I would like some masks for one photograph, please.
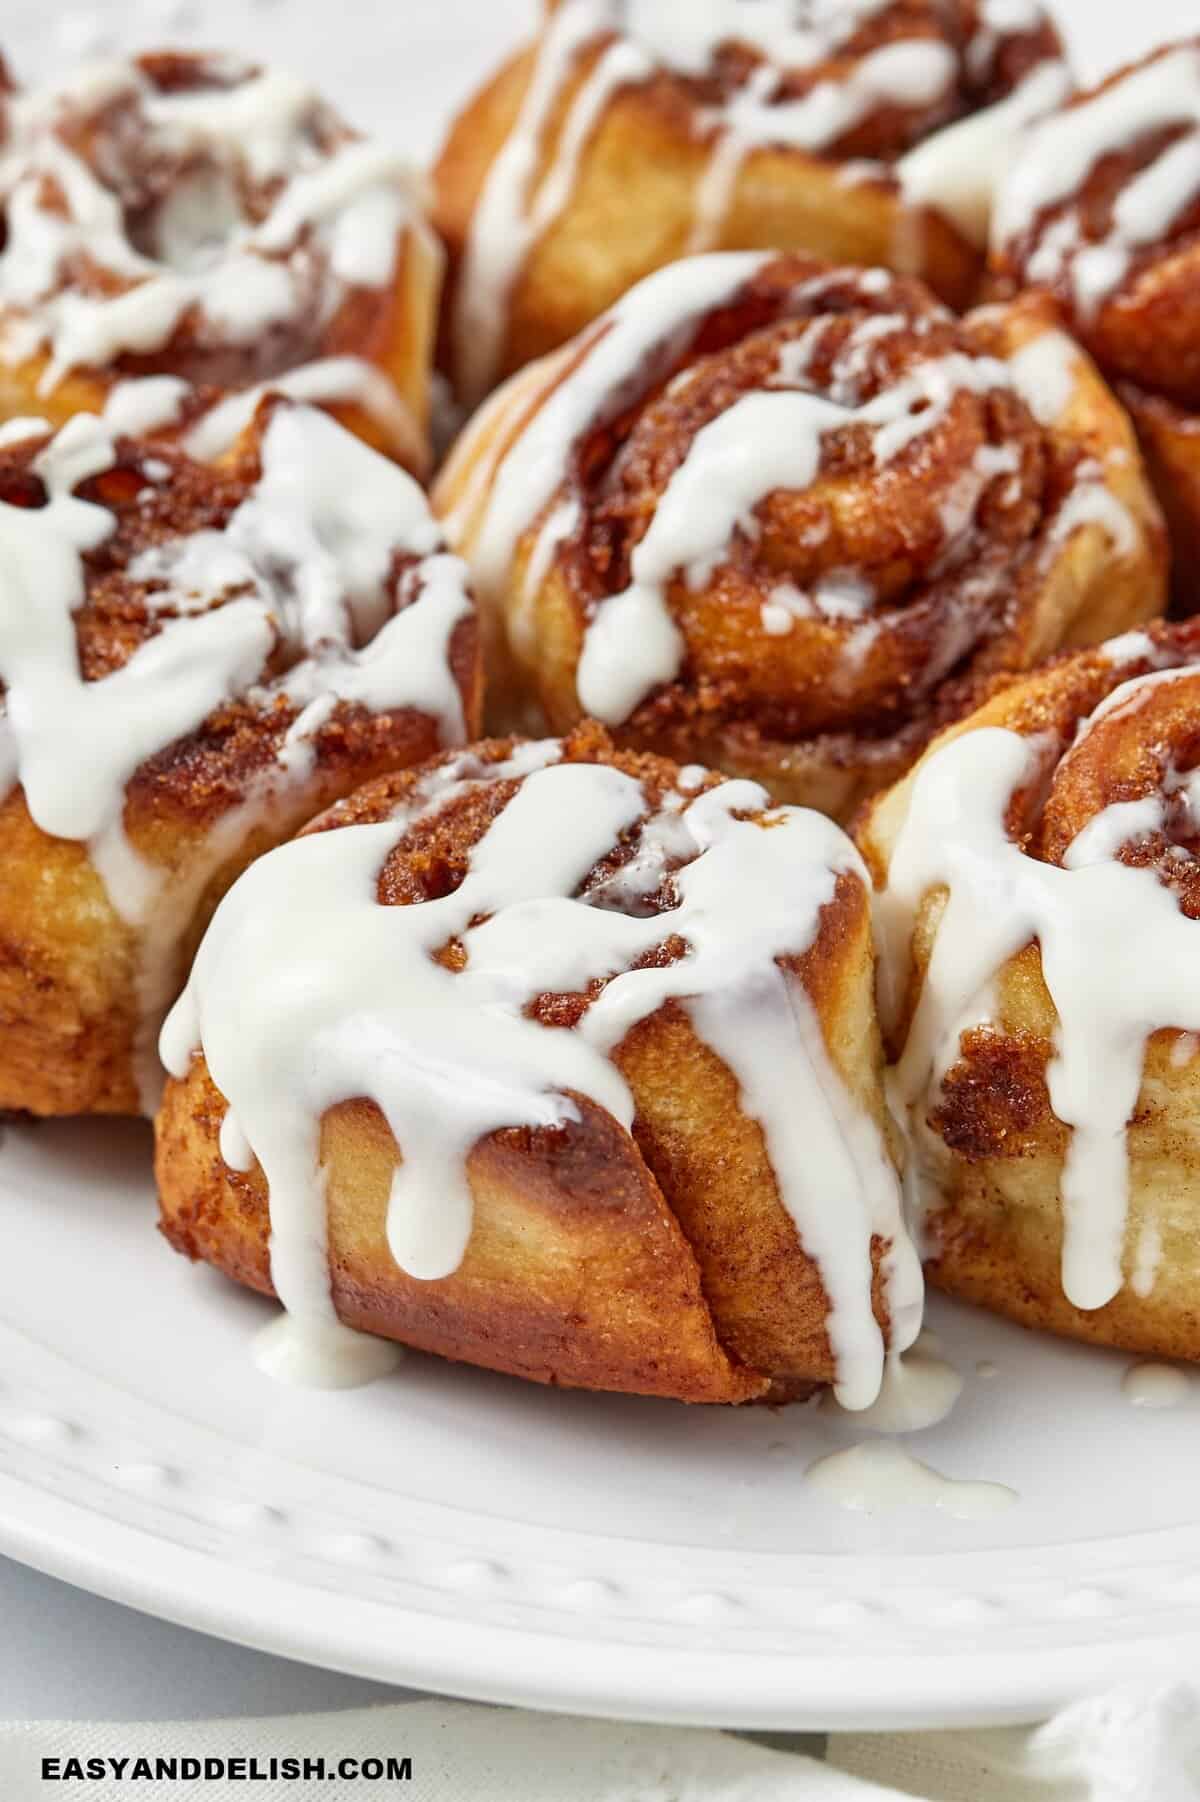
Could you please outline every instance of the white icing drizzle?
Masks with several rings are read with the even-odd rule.
[[[85,554],[100,549],[117,527],[114,513],[74,491],[118,461],[114,429],[93,415],[77,415],[37,456],[32,467],[46,487],[46,505],[34,509],[0,503],[0,676],[7,690],[0,719],[0,774],[7,788],[20,782],[32,819],[50,835],[85,842],[117,913],[139,930],[143,1092],[153,1099],[153,1038],[178,981],[178,941],[207,882],[257,822],[309,777],[315,753],[312,737],[340,699],[376,711],[415,706],[437,718],[445,743],[464,737],[461,701],[448,661],[449,635],[470,609],[462,564],[439,552],[440,536],[417,484],[319,412],[284,405],[271,417],[261,442],[261,476],[224,527],[157,542],[132,560],[130,577],[151,584],[146,605],[172,615],[114,673],[86,682],[79,665],[74,615],[86,600]],[[125,787],[141,764],[198,728],[215,707],[239,695],[267,708],[284,699],[299,709],[277,759],[249,796],[214,827],[203,857],[177,878],[143,860],[124,836]],[[396,612],[387,583],[399,553],[421,559],[404,578]],[[282,644],[294,661],[286,673],[262,686],[267,660]]]
[[[1029,127],[1064,103],[1073,86],[1067,65],[1056,61],[1037,66],[1007,98],[935,133],[900,160],[895,169],[905,198],[912,205],[933,208],[951,219],[969,242],[985,248],[997,190]]]
[[[0,355],[18,361],[47,346],[51,357],[41,383],[47,393],[75,367],[107,367],[125,353],[161,351],[187,317],[202,344],[253,345],[274,327],[297,321],[324,323],[351,290],[388,284],[406,233],[429,234],[420,219],[415,180],[394,153],[350,137],[310,88],[289,76],[208,57],[194,66],[207,84],[166,93],[136,60],[99,65],[57,85],[8,100],[9,138],[0,162],[0,189],[8,230],[0,262],[0,300],[6,319]],[[121,199],[158,160],[178,171],[147,232],[147,247],[131,237]],[[107,109],[120,107],[121,131],[91,164],[70,148],[66,129],[83,118],[86,128],[105,135]],[[100,268],[124,284],[120,292],[83,291],[72,278],[80,262]],[[247,186],[255,192],[252,211],[243,195]]]
[[[631,385],[653,379],[655,370],[672,361],[713,308],[731,303],[770,259],[766,253],[727,253],[684,261],[655,273],[632,289],[596,328],[589,350],[564,379],[556,380],[560,359],[546,369],[546,389],[535,412],[513,443],[479,457],[464,503],[443,521],[452,544],[464,536],[477,502],[484,507],[477,541],[472,548],[472,567],[485,593],[500,595],[518,542],[553,500],[573,445],[587,432],[615,414]],[[493,409],[487,407],[463,436],[457,456],[470,456],[475,439],[489,432]],[[555,533],[549,532],[539,551],[548,561],[555,549]]]
[[[846,44],[868,20],[889,10],[894,0],[799,0],[759,0],[748,6],[744,0],[706,0],[704,7],[663,5],[660,0],[624,0],[622,11],[627,31],[665,66],[699,77],[710,71],[717,48],[732,41],[748,45],[778,69],[812,67]]]
[[[925,39],[893,42],[870,53],[851,66],[842,79],[822,81],[801,98],[788,101],[777,98],[787,68],[765,61],[750,79],[714,116],[718,130],[717,148],[700,191],[690,249],[695,252],[711,248],[719,238],[742,164],[755,148],[771,145],[818,153],[837,141],[881,105],[923,110],[952,94],[958,61],[949,46]],[[836,46],[822,46],[822,55]]]
[[[1019,1500],[1017,1491],[998,1483],[951,1479],[913,1457],[890,1440],[868,1441],[814,1462],[807,1470],[805,1481],[825,1497],[848,1510],[873,1515],[905,1508],[935,1509],[963,1522],[981,1520],[1007,1510]]]
[[[782,147],[820,156],[881,106],[918,115],[956,104],[961,71],[958,49],[925,35],[902,37],[854,57],[845,47],[867,20],[891,9],[891,0],[710,0],[682,6],[655,0],[562,0],[541,34],[519,117],[488,173],[472,218],[453,321],[459,393],[476,405],[494,384],[502,354],[511,294],[531,250],[562,215],[575,189],[581,156],[614,94],[664,70],[695,78],[712,72],[723,44],[748,45],[758,59],[745,81],[718,104],[697,108],[696,132],[712,144],[697,196],[689,253],[717,246],[742,165],[759,147]],[[1023,127],[1061,102],[1070,84],[1065,67],[1056,61],[1034,69],[1012,97],[934,136],[897,166],[902,189],[917,205],[938,207],[973,239],[982,239],[994,176]],[[981,77],[1006,37],[1032,32],[1043,16],[1035,6],[990,20]],[[830,73],[798,97],[785,95],[787,77],[831,63]],[[568,102],[564,98],[588,55],[593,65]],[[871,179],[890,179],[889,164],[869,164]],[[557,133],[545,173],[537,179],[552,129]]]
[[[1126,1371],[1122,1380],[1122,1394],[1133,1407],[1149,1410],[1162,1410],[1178,1407],[1188,1399],[1191,1385],[1188,1375],[1176,1367],[1153,1363],[1145,1363],[1132,1366]]]
[[[564,0],[547,24],[519,117],[490,169],[476,207],[460,277],[454,325],[459,394],[467,406],[479,403],[493,383],[501,356],[510,291],[532,246],[556,219],[570,199],[577,163],[611,93],[626,81],[638,81],[650,73],[652,64],[629,43],[618,43],[603,53],[592,76],[583,86],[562,129],[557,157],[533,199],[529,198],[547,127],[581,55],[615,25],[618,0]]]
[[[1090,316],[1121,285],[1138,250],[1162,240],[1200,193],[1200,46],[1182,45],[1129,72],[1108,87],[1045,120],[1030,133],[1022,153],[999,192],[995,217],[995,242],[1002,251],[1017,246],[1033,231],[1036,235],[1027,271],[1035,281],[1052,284],[1067,278],[1081,314]],[[1187,128],[1137,173],[1116,196],[1106,237],[1096,241],[1077,204],[1058,212],[1086,183],[1092,171],[1109,154],[1132,150],[1149,134],[1173,127]]]
[[[116,384],[107,397],[102,416],[105,424],[115,436],[139,437],[156,431],[178,418],[192,390],[186,381],[169,374],[129,379]]]
[[[804,490],[818,477],[826,434],[855,427],[870,432],[876,466],[883,471],[939,426],[959,396],[1015,391],[1046,430],[1054,430],[1069,410],[1080,370],[1079,352],[1064,332],[1046,328],[1005,360],[981,354],[923,352],[917,321],[915,361],[879,393],[862,399],[877,347],[911,321],[887,311],[861,314],[833,362],[828,393],[812,392],[810,372],[829,327],[844,324],[845,314],[819,315],[783,346],[768,386],[743,396],[698,432],[662,495],[649,528],[632,553],[631,582],[623,592],[598,599],[587,625],[576,679],[584,710],[612,726],[624,723],[655,687],[678,676],[686,647],[668,605],[668,586],[682,574],[694,588],[705,585],[739,533],[757,534],[756,508],[778,489]],[[536,596],[557,552],[579,525],[579,508],[568,487],[575,446],[666,375],[708,313],[735,302],[772,258],[758,253],[720,253],[685,260],[645,279],[597,323],[587,343],[545,361],[481,411],[455,451],[447,476],[464,471],[461,491],[444,524],[451,542],[468,554],[482,597],[509,616],[508,631],[517,656],[530,657]],[[877,596],[855,571],[833,571],[805,593],[786,581],[773,588],[760,610],[765,634],[784,638],[798,618],[826,618],[847,626],[845,653],[850,660],[868,653],[879,623],[870,617]],[[1082,527],[1100,526],[1123,555],[1137,547],[1137,528],[1127,508],[1106,486],[1106,467],[1092,458],[1078,465],[1074,485],[1041,537],[1046,556]],[[1021,467],[1013,446],[984,445],[945,504],[942,567],[970,552],[969,537],[990,482]],[[895,278],[879,271],[806,278],[771,300],[774,319],[802,318],[834,282],[856,281],[866,307],[877,304]],[[536,527],[518,609],[508,607],[508,591],[518,544]],[[502,402],[524,417],[517,431],[498,426],[495,409]],[[970,647],[946,638],[949,662]]]
[[[356,356],[340,356],[316,360],[248,389],[230,395],[206,412],[189,430],[183,442],[191,455],[206,461],[222,455],[251,420],[259,403],[266,395],[275,394],[306,403],[351,403],[362,407],[370,419],[382,427],[393,450],[419,466],[426,462],[423,435],[414,415],[389,378],[380,369]]]
[[[625,721],[656,685],[674,679],[683,663],[684,643],[667,603],[667,586],[680,570],[694,589],[706,585],[737,532],[756,535],[755,509],[778,489],[802,491],[817,479],[825,434],[857,425],[873,432],[875,463],[884,468],[919,438],[938,426],[957,395],[1010,387],[1008,367],[997,359],[954,352],[919,363],[879,395],[856,406],[803,390],[773,388],[744,395],[698,433],[660,498],[651,525],[632,553],[630,587],[598,605],[586,632],[576,680],[584,710],[610,725]],[[813,609],[831,616],[861,613],[872,594],[857,583],[848,591],[828,585]],[[967,513],[972,516],[989,471],[982,470]],[[768,631],[788,630],[774,611],[766,623]],[[778,589],[770,602],[773,609],[787,606]]]
[[[1136,629],[1107,641],[1103,647],[1103,654],[1114,667],[1125,667],[1130,664],[1154,659],[1155,644],[1149,633],[1142,629]]]
[[[38,416],[18,416],[0,423],[0,447],[23,442],[29,439],[50,434],[53,429],[51,423]]]
[[[402,1362],[403,1349],[392,1342],[347,1330],[336,1322],[324,1330],[318,1322],[308,1322],[303,1331],[297,1331],[294,1319],[286,1313],[274,1318],[255,1335],[252,1358],[259,1369],[272,1380],[297,1388],[335,1390],[358,1387],[391,1374]]]
[[[825,1284],[839,1395],[848,1407],[866,1407],[880,1391],[885,1349],[871,1306],[871,1237],[891,1241],[887,1272],[893,1343],[903,1350],[919,1330],[922,1278],[901,1218],[898,1188],[877,1127],[834,1071],[807,996],[776,960],[805,950],[842,872],[864,873],[851,843],[825,818],[790,808],[772,811],[769,827],[741,817],[770,805],[758,786],[731,781],[689,802],[675,796],[651,814],[642,785],[610,767],[557,763],[557,744],[533,749],[530,774],[472,852],[467,876],[453,894],[416,905],[383,908],[376,900],[377,875],[413,817],[345,828],[296,841],[254,864],[222,901],[162,1038],[163,1061],[181,1077],[198,1047],[229,1106],[223,1154],[243,1167],[256,1155],[270,1185],[273,1284],[300,1332],[339,1337],[329,1291],[318,1123],[333,1104],[360,1095],[378,1103],[404,1155],[392,1182],[387,1238],[398,1266],[416,1278],[435,1281],[458,1269],[471,1233],[473,1208],[466,1167],[471,1149],[492,1130],[520,1125],[558,1129],[579,1117],[567,1090],[590,1097],[630,1128],[634,1101],[610,1056],[631,1028],[673,997],[737,1078],[744,1110],[761,1124],[781,1197]],[[548,1028],[525,1014],[539,993],[584,993],[595,978],[606,981],[575,1028]],[[623,835],[638,830],[637,852],[630,867],[580,899],[578,887]],[[437,790],[475,778],[455,759],[426,780],[418,807],[438,806]],[[687,957],[659,969],[631,966],[675,934],[689,946]],[[670,877],[676,905],[647,917],[645,899],[684,853],[694,858]],[[463,948],[463,968],[450,972],[431,955],[453,939]]]
[[[422,429],[406,401],[382,370],[360,358],[350,355],[318,359],[256,385],[233,392],[208,407],[189,428],[182,441],[188,453],[202,461],[210,461],[224,454],[250,423],[261,401],[271,395],[314,404],[350,404],[360,406],[383,432],[391,452],[418,470],[428,462]],[[140,436],[155,432],[177,421],[197,392],[183,379],[166,374],[128,379],[117,384],[106,398],[102,417],[115,435]]]
[[[1049,429],[1056,427],[1067,412],[1075,392],[1081,360],[1078,348],[1066,333],[1056,330],[1047,330],[1020,347],[1008,361],[1013,384],[1040,424]]]
[[[1094,461],[1081,465],[1076,473],[1076,480],[1055,518],[1049,536],[1050,545],[1061,544],[1078,530],[1089,525],[1099,525],[1110,539],[1116,553],[1121,556],[1132,556],[1138,543],[1138,529],[1128,508],[1105,484],[1103,467]]]
[[[1193,978],[1197,929],[1153,871],[1114,861],[1118,849],[1161,823],[1160,801],[1117,803],[1081,831],[1061,867],[1030,858],[1006,835],[1005,816],[1011,797],[1043,769],[1044,745],[1005,729],[980,727],[937,750],[918,773],[878,907],[885,962],[893,986],[906,966],[914,923],[925,896],[943,885],[948,891],[916,1013],[895,1078],[895,1094],[919,1127],[937,1073],[955,1058],[961,1019],[975,998],[1011,958],[1036,941],[1043,974],[1058,1016],[1055,1052],[1046,1074],[1051,1106],[1072,1132],[1061,1178],[1064,1293],[1081,1310],[1101,1308],[1122,1290],[1128,1207],[1126,1127],[1138,1104],[1147,1038],[1160,1029],[1200,1030],[1200,986]],[[1091,718],[1133,704],[1155,675],[1125,684]],[[1130,921],[1139,922],[1139,957],[1128,957]],[[1144,1245],[1135,1258],[1144,1284],[1151,1255]]]
[[[1146,1300],[1153,1294],[1162,1260],[1163,1248],[1161,1233],[1156,1221],[1148,1220],[1142,1224],[1136,1245],[1134,1266],[1129,1285],[1140,1299]],[[1197,1043],[1194,1035],[1182,1035],[1172,1052],[1172,1063],[1177,1067],[1188,1060],[1179,1058],[1180,1048],[1191,1046],[1193,1053]]]

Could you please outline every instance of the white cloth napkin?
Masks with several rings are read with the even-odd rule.
[[[1048,1726],[1034,1730],[833,1737],[825,1763],[711,1731],[652,1728],[546,1716],[434,1700],[325,1715],[183,1724],[20,1723],[0,1727],[0,1795],[4,1802],[128,1802],[139,1794],[163,1802],[307,1802],[364,1802],[373,1795],[415,1802],[883,1802],[901,1795],[931,1802],[1200,1802],[1200,1691],[1184,1684],[1125,1692],[1074,1707]],[[131,1763],[122,1777],[43,1780],[41,1761],[71,1759],[240,1758],[321,1758],[335,1770],[341,1759],[411,1758],[411,1780],[404,1782],[353,1780],[135,1779]]]

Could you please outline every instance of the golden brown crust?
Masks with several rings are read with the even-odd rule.
[[[345,1323],[429,1352],[541,1382],[671,1396],[698,1402],[744,1401],[767,1392],[763,1379],[734,1368],[716,1341],[695,1263],[670,1214],[604,1115],[584,1101],[582,1126],[510,1148],[498,1134],[476,1149],[469,1165],[476,1220],[467,1254],[454,1277],[419,1283],[396,1268],[385,1239],[386,1202],[395,1159],[394,1141],[376,1110],[362,1102],[345,1104],[325,1117],[321,1153],[327,1169],[333,1303]],[[270,1295],[267,1200],[260,1172],[241,1177],[223,1167],[215,1148],[224,1105],[200,1060],[185,1085],[172,1085],[158,1127],[158,1172],[165,1234],[176,1249],[214,1264],[235,1280]]]
[[[345,1322],[420,1348],[544,1382],[713,1402],[794,1397],[834,1378],[822,1284],[782,1203],[759,1126],[742,1112],[733,1075],[697,1036],[683,1010],[670,1003],[632,1030],[614,1055],[637,1103],[632,1137],[598,1106],[577,1096],[580,1124],[563,1131],[507,1130],[481,1140],[467,1162],[476,1219],[465,1262],[451,1278],[418,1283],[399,1272],[386,1245],[383,1214],[398,1151],[377,1109],[363,1101],[349,1101],[326,1114],[321,1148],[329,1175],[329,1230],[334,1300]],[[215,1264],[235,1279],[270,1293],[267,1195],[260,1170],[243,1177],[223,1165],[217,1142],[224,1105],[199,1054],[186,1081],[170,1083],[158,1124],[158,1175],[164,1231],[177,1249]],[[843,877],[810,950],[792,964],[817,1011],[829,1054],[851,1089],[882,1125],[881,1057],[872,999],[873,960],[868,897],[858,877]],[[455,886],[473,845],[516,788],[513,779],[486,780],[487,767],[508,759],[514,740],[472,747],[472,768],[485,778],[411,827],[380,873],[379,899],[403,906]],[[600,729],[587,725],[566,742],[567,760],[610,763],[645,783],[650,798],[674,787],[679,772],[658,758],[615,752]],[[309,832],[391,817],[426,774],[420,770],[382,778],[312,823]],[[565,1025],[587,1004],[587,996],[543,997],[530,1004],[539,1016]],[[875,1243],[876,1313],[886,1327],[887,1311],[879,1270],[889,1248]],[[615,868],[611,858],[584,885]]]
[[[780,98],[800,100],[821,83],[844,79],[858,60],[901,40],[944,44],[959,62],[956,87],[927,105],[879,104],[816,155],[792,146],[753,148],[741,162],[724,213],[698,241],[697,227],[715,142],[713,119],[744,83],[756,59],[744,46],[724,45],[708,75],[694,76],[661,69],[610,96],[582,151],[565,210],[541,233],[515,279],[498,376],[508,375],[579,333],[646,275],[695,249],[797,250],[834,264],[893,267],[921,277],[953,307],[969,305],[977,290],[983,254],[945,214],[906,205],[889,165],[938,129],[1004,97],[1038,64],[1062,56],[1061,41],[1047,20],[1003,43],[999,54],[979,60],[966,53],[982,30],[974,1],[903,0],[863,19],[835,56],[789,72]],[[486,178],[516,124],[537,65],[537,44],[511,58],[466,106],[452,127],[435,168],[434,220],[451,254],[441,361],[453,370],[451,318],[469,236]],[[613,40],[609,35],[581,54],[551,109],[528,191],[535,195],[553,167],[572,108]]]
[[[1016,389],[960,390],[937,424],[881,469],[865,427],[827,434],[819,473],[805,489],[775,489],[755,511],[755,533],[739,532],[703,583],[677,574],[665,596],[686,648],[679,677],[658,686],[615,730],[620,742],[760,780],[781,801],[818,807],[841,819],[909,767],[929,738],[972,703],[981,682],[1033,666],[1060,648],[1097,641],[1161,614],[1165,603],[1165,538],[1126,417],[1090,361],[1065,345],[1070,400],[1053,424],[1041,424]],[[917,282],[830,271],[795,256],[775,259],[750,280],[738,301],[713,313],[693,345],[608,425],[577,442],[553,501],[522,537],[497,592],[484,592],[485,628],[494,640],[492,706],[496,724],[540,714],[554,730],[567,730],[584,712],[577,685],[585,633],[605,600],[629,585],[631,557],[700,433],[744,397],[770,391],[787,349],[803,346],[807,382],[817,394],[836,391],[843,358],[861,344],[877,391],[929,360],[958,356],[1014,361],[1032,345],[1060,339],[1046,305],[1029,300],[952,319]],[[476,552],[497,465],[547,400],[588,359],[590,336],[514,379],[461,439],[433,493],[469,562]],[[805,595],[850,576],[872,596],[868,631],[853,605],[840,616],[813,609],[770,631],[765,612],[781,584]],[[983,459],[998,469],[976,500],[969,553],[947,558],[947,527]],[[543,523],[565,499],[577,504],[576,527],[544,573],[530,574]],[[1082,479],[1095,480],[1112,510],[1069,523],[1072,498]],[[906,323],[871,343],[876,320]],[[814,291],[804,305],[787,298],[808,279]],[[1129,524],[1118,544],[1112,519]]]
[[[1196,1101],[1200,1067],[1193,1043],[1176,1030],[1157,1030],[1148,1041],[1140,1095],[1128,1128],[1130,1206],[1125,1234],[1125,1287],[1107,1306],[1081,1311],[1062,1292],[1063,1224],[1060,1187],[1070,1135],[1052,1108],[1046,1075],[1057,1050],[1059,1024],[1036,943],[1004,963],[993,980],[988,1024],[965,1030],[942,1078],[919,1098],[914,1118],[917,1163],[930,1208],[930,1277],[938,1287],[1028,1325],[1146,1355],[1200,1360],[1200,1134]],[[1116,853],[1121,862],[1154,870],[1189,918],[1200,918],[1194,828],[1175,784],[1200,762],[1200,621],[1156,627],[1118,659],[1099,649],[1059,659],[1045,671],[1011,685],[938,741],[929,755],[956,736],[988,726],[1014,730],[1040,747],[1039,778],[1012,800],[1008,828],[1032,858],[1060,865],[1078,834],[1108,806],[1162,793],[1169,798],[1162,831],[1140,834]],[[904,1048],[936,942],[945,891],[928,893],[918,914],[889,1047],[896,1057]],[[878,885],[883,886],[917,772],[870,806],[860,825],[860,841]],[[1103,713],[1080,739],[1076,730],[1119,685],[1155,669],[1185,667],[1191,673],[1138,691],[1137,707]],[[1161,1260],[1150,1292],[1140,1294],[1134,1280],[1143,1228],[1152,1225],[1161,1240]]]

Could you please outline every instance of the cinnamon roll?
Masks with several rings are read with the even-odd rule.
[[[118,436],[97,416],[78,415],[55,433],[39,421],[11,421],[0,434],[0,865],[0,1107],[49,1114],[150,1111],[158,1097],[157,1031],[215,901],[244,864],[371,775],[418,761],[476,731],[481,701],[477,633],[461,563],[442,552],[440,535],[416,482],[317,410],[267,400],[220,467],[197,464],[176,447]]]
[[[463,400],[475,405],[499,378],[568,340],[650,272],[687,254],[717,249],[796,248],[835,263],[880,264],[923,277],[953,306],[972,299],[983,262],[993,181],[1026,123],[1058,105],[1071,87],[1059,38],[1035,0],[713,0],[688,5],[642,0],[551,0],[540,38],[499,72],[453,125],[435,172],[436,221],[451,252],[452,282],[444,358]]]
[[[1200,622],[1130,634],[1015,683],[935,744],[904,783],[872,805],[860,838],[879,883],[884,1012],[895,1063],[893,1094],[911,1117],[915,1187],[924,1197],[931,1280],[948,1290],[1029,1325],[1141,1353],[1200,1359],[1196,1296],[1200,1273],[1200,900],[1197,766],[1200,761]]]
[[[591,724],[564,741],[491,741],[369,785],[254,865],[222,900],[161,1041],[172,1074],[156,1129],[163,1230],[173,1245],[286,1304],[259,1350],[268,1368],[298,1380],[344,1383],[378,1370],[386,1339],[542,1382],[712,1402],[789,1397],[830,1382],[848,1407],[868,1406],[879,1390],[887,1346],[903,1350],[920,1324],[921,1274],[903,1225],[882,1102],[869,885],[852,843],[825,817],[773,806],[757,786],[615,750]]]
[[[513,715],[531,701],[557,731],[591,714],[625,744],[758,779],[779,799],[845,816],[867,794],[897,777],[980,679],[1032,666],[1061,647],[1093,642],[1161,612],[1165,590],[1163,533],[1126,418],[1090,362],[1034,302],[981,311],[958,322],[918,283],[878,271],[832,270],[803,258],[730,253],[687,260],[647,279],[582,338],[512,379],[469,425],[434,491],[452,543],[470,561],[496,650],[495,701]]]
[[[1200,253],[1200,42],[1199,38],[1165,48],[1119,72],[1035,129],[999,194],[995,223],[994,276],[999,291],[1036,286],[1053,295],[1066,321],[1114,384],[1137,425],[1145,456],[1173,533],[1177,596],[1188,612],[1200,605]]]
[[[116,431],[181,437],[193,456],[217,455],[249,420],[264,386],[325,406],[362,438],[424,475],[428,462],[429,380],[444,258],[422,214],[415,180],[393,153],[356,135],[318,95],[295,78],[226,56],[166,52],[90,66],[48,88],[6,95],[0,158],[0,418],[37,414],[59,425],[80,411],[106,412]]]

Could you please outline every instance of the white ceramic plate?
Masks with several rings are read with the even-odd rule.
[[[371,1676],[498,1700],[641,1717],[783,1727],[905,1724],[1030,1717],[1102,1680],[1200,1659],[1200,1380],[1184,1407],[1158,1415],[1133,1408],[1121,1395],[1123,1360],[1042,1339],[936,1304],[935,1324],[969,1384],[950,1422],[911,1441],[917,1455],[952,1476],[1002,1480],[1021,1492],[1010,1512],[974,1524],[919,1510],[869,1520],[822,1501],[803,1481],[812,1459],[864,1434],[821,1408],[719,1410],[545,1391],[411,1354],[398,1375],[363,1391],[326,1395],[281,1389],[253,1367],[249,1340],[270,1309],[176,1256],[157,1238],[144,1127],[71,1124],[6,1130],[0,1163],[0,1549],[116,1599],[265,1649]]]
[[[974,1525],[919,1511],[872,1521],[821,1501],[802,1480],[812,1459],[863,1436],[819,1410],[723,1412],[546,1392],[413,1356],[397,1378],[362,1392],[321,1397],[277,1389],[251,1365],[248,1342],[268,1310],[171,1254],[155,1236],[147,1134],[129,1126],[10,1128],[0,1163],[0,1550],[134,1606],[274,1651],[376,1677],[487,1698],[635,1717],[781,1727],[888,1726],[1032,1717],[1090,1686],[1159,1664],[1172,1672],[1200,1657],[1200,1386],[1180,1411],[1137,1412],[1120,1397],[1121,1360],[1051,1343],[935,1303],[933,1320],[970,1381],[953,1419],[912,1442],[915,1453],[951,1475],[1006,1481],[1022,1494],[1011,1512]],[[532,0],[442,0],[363,10],[332,35],[321,0],[102,0],[48,17],[41,0],[7,0],[4,45],[23,74],[124,44],[225,42],[305,69],[360,120],[422,154],[451,106],[532,15]],[[1192,0],[1142,0],[1136,9],[1061,0],[1089,71],[1194,24]],[[972,1374],[983,1359],[998,1366],[989,1382]]]

